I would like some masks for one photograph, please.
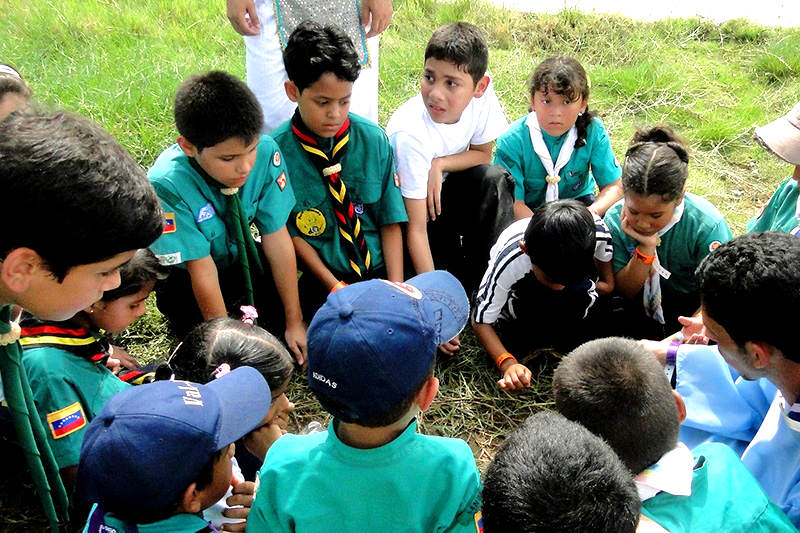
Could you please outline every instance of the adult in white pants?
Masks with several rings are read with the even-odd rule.
[[[227,0],[227,15],[234,29],[244,37],[246,52],[247,83],[260,102],[264,115],[264,132],[268,133],[292,116],[296,105],[287,98],[283,87],[287,79],[284,67],[281,47],[272,0]],[[367,30],[366,35],[370,61],[368,66],[363,69],[353,87],[350,110],[373,121],[378,122],[378,35],[390,24],[393,9],[391,0],[361,0],[361,23]],[[338,22],[321,18],[317,22],[324,25]],[[325,0],[306,0],[306,2],[322,2]],[[357,0],[349,0],[356,4]]]

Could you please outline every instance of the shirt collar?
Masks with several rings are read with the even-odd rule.
[[[690,496],[694,465],[694,459],[690,450],[681,442],[676,447],[662,456],[659,461],[646,469],[634,478],[640,498],[643,502],[663,491],[678,496]]]

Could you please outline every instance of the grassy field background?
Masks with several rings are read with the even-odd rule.
[[[636,127],[666,123],[683,135],[693,151],[688,189],[707,197],[725,214],[736,235],[792,169],[752,141],[753,128],[787,112],[800,97],[800,29],[772,29],[737,20],[718,25],[699,19],[666,20],[653,23],[636,22],[623,17],[588,15],[566,10],[556,15],[519,14],[470,0],[396,0],[393,24],[381,38],[380,122],[384,126],[392,111],[418,91],[425,43],[434,29],[444,23],[461,19],[481,26],[489,36],[491,75],[510,122],[527,112],[526,80],[536,64],[551,54],[564,53],[578,58],[591,77],[590,108],[598,111],[611,135],[613,147],[620,160]],[[0,0],[4,22],[0,27],[0,61],[11,63],[23,73],[39,103],[88,115],[108,129],[146,168],[177,135],[172,122],[171,99],[178,84],[191,73],[220,68],[244,77],[244,45],[224,17],[224,2],[185,0],[71,0],[53,1]],[[503,393],[495,386],[496,373],[468,330],[458,357],[440,364],[441,393],[421,424],[425,432],[465,438],[470,444],[482,469],[505,434],[528,415],[548,405],[552,358],[539,358],[535,368],[536,384],[516,396]],[[42,528],[37,501],[24,479],[1,479],[0,484],[0,531],[28,531]],[[119,342],[144,361],[164,356],[175,342],[154,306]],[[314,399],[305,390],[303,376],[295,376],[289,396],[297,405],[294,422],[299,428],[312,419],[325,419]]]

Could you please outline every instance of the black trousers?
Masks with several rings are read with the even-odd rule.
[[[192,328],[204,320],[196,301],[188,271],[182,268],[171,267],[171,271],[166,280],[159,282],[156,286],[156,300],[159,311],[169,320],[171,328],[179,339],[183,339]],[[273,280],[269,264],[261,254],[265,272],[261,279],[254,279],[254,288],[255,306],[259,314],[258,324],[268,330],[281,340],[285,329],[284,309]],[[218,270],[218,274],[221,291],[229,315],[236,318],[242,317],[239,307],[246,304],[246,291],[241,267],[238,263]]]
[[[327,289],[323,285],[307,268],[301,275],[298,281],[298,285],[301,308],[306,323],[310,323],[315,313],[325,302],[329,293]],[[384,265],[376,269],[370,270],[360,279],[355,272],[347,273],[340,273],[332,271],[339,280],[349,284],[372,279],[386,279],[386,269]]]
[[[428,236],[435,268],[449,271],[460,280],[469,294],[477,288],[488,264],[489,252],[501,232],[513,221],[514,179],[504,167],[483,164],[461,171],[449,173],[442,187],[441,198],[441,214],[435,220],[428,223]]]

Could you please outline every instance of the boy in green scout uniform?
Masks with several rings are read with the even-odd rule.
[[[22,360],[28,376],[34,400],[65,485],[73,487],[77,468],[81,443],[86,427],[112,396],[138,382],[136,378],[146,378],[146,371],[132,370],[119,377],[108,368],[108,360],[117,358],[122,349],[110,346],[109,335],[121,333],[137,318],[146,312],[145,298],[152,292],[157,281],[166,277],[166,271],[148,249],[140,249],[121,270],[121,285],[117,288],[104,292],[102,299],[65,321],[49,321],[26,315],[21,322],[20,344],[24,350]]]
[[[179,336],[185,335],[190,328],[203,320],[237,313],[242,304],[255,305],[267,321],[268,330],[285,326],[285,340],[301,364],[305,359],[305,330],[297,293],[296,259],[286,222],[295,200],[280,151],[272,138],[261,134],[263,119],[258,102],[243,82],[228,73],[214,71],[189,77],[177,90],[174,105],[175,122],[179,133],[178,141],[159,156],[148,174],[164,207],[164,234],[150,247],[163,264],[175,267],[168,280],[156,289],[158,308],[168,318]],[[262,254],[258,251],[250,229],[251,222],[259,229]],[[274,285],[264,276],[262,258],[266,256]],[[274,298],[275,287],[283,305],[283,314],[275,312],[281,308]]]
[[[749,221],[747,225],[747,232],[780,231],[800,235],[800,189],[798,189],[798,180],[800,180],[800,101],[789,113],[764,126],[756,128],[754,137],[763,147],[783,160],[795,166],[792,177],[784,181],[778,188],[760,214]]]
[[[37,415],[26,372],[21,363],[20,327],[10,319],[12,306],[16,305],[43,319],[65,320],[100,299],[104,292],[120,285],[120,267],[134,255],[134,250],[148,246],[162,232],[163,218],[156,195],[136,162],[103,129],[86,119],[62,112],[26,111],[13,114],[0,122],[0,196],[8,200],[0,213],[5,230],[0,238],[0,369],[5,405],[1,418],[12,421],[19,442],[24,452],[51,528],[54,532],[66,518],[67,498],[43,427]],[[65,424],[82,422],[70,419]]]
[[[289,38],[284,54],[284,61],[289,80],[285,85],[288,98],[299,105],[293,117],[273,131],[273,136],[287,161],[297,199],[288,224],[297,253],[309,275],[301,276],[301,288],[304,310],[315,311],[329,292],[351,282],[374,278],[403,281],[402,235],[399,223],[407,221],[395,169],[392,149],[385,134],[376,124],[348,112],[353,83],[359,74],[358,57],[349,38],[337,28],[308,21],[299,25]]]

